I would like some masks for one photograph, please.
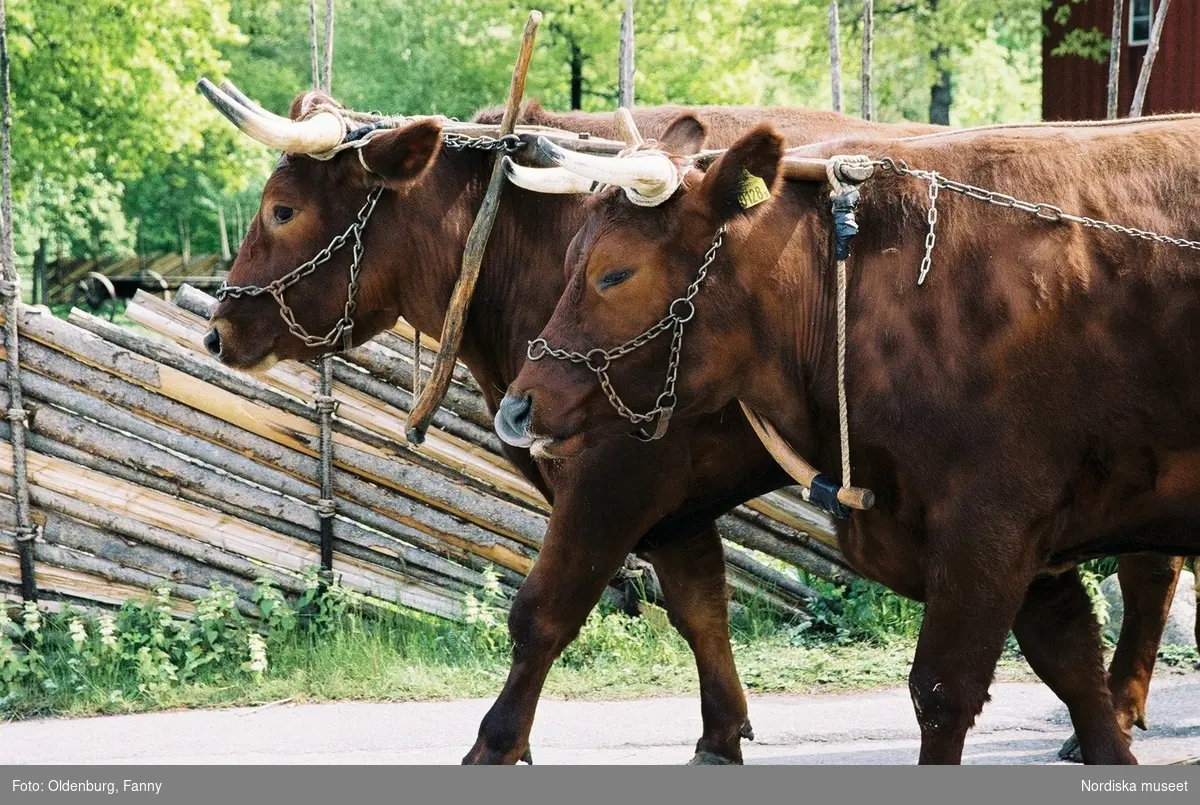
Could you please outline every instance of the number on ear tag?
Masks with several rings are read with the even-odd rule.
[[[770,192],[765,181],[761,178],[743,169],[741,177],[741,183],[739,189],[738,202],[743,209],[748,209],[769,199]]]

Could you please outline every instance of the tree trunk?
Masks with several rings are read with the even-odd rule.
[[[864,0],[863,7],[863,32],[861,80],[861,112],[863,119],[868,121],[873,120],[873,92],[872,85],[873,37],[874,25],[873,16],[873,0]]]
[[[931,124],[950,125],[950,110],[952,102],[952,74],[941,65],[948,53],[948,49],[943,44],[938,44],[934,49],[931,54],[937,69],[937,82],[931,87],[929,120]]]
[[[33,258],[33,286],[32,291],[33,295],[32,304],[49,304],[47,297],[47,257],[48,245],[45,238],[41,238]]]
[[[839,9],[838,10],[837,0],[830,0],[828,12],[828,28],[831,74],[831,95],[832,109],[837,112],[842,112],[841,69]]]
[[[228,261],[232,258],[226,221],[223,204],[218,204],[217,209],[221,254],[223,260]]]
[[[952,75],[943,63],[949,55],[949,48],[943,43],[937,42],[930,53],[937,75],[936,83],[931,87],[929,120],[931,124],[949,125],[949,117],[952,100]],[[931,14],[936,15],[938,11],[939,0],[929,0],[929,6]]]
[[[235,228],[236,245],[233,250],[235,254],[240,249],[247,226],[245,217],[239,201],[235,200],[234,204],[235,222],[234,224]]]
[[[622,14],[620,28],[619,65],[619,105],[625,108],[632,109],[634,105],[634,75],[635,71],[634,50],[634,29],[633,0],[626,0],[624,13]]]
[[[188,222],[185,218],[180,217],[178,221],[182,262],[184,270],[189,266],[191,253],[190,230]]]
[[[578,110],[582,108],[583,81],[583,67],[584,59],[582,51],[574,40],[569,40],[571,76],[570,85],[571,109]]]

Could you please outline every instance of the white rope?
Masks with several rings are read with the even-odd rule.
[[[851,485],[851,477],[847,395],[846,390],[845,369],[847,345],[847,326],[846,319],[848,274],[846,260],[838,260],[836,269],[837,299],[837,383],[839,424],[842,473],[842,486],[848,489]],[[826,166],[828,179],[832,187],[831,198],[837,198],[855,186],[843,180],[842,166],[871,164],[871,158],[861,155],[839,155],[829,159]]]
[[[837,263],[837,381],[842,473],[842,486],[847,488],[851,485],[848,419],[848,411],[845,376],[846,338],[846,314],[847,272],[846,261],[840,259]]]

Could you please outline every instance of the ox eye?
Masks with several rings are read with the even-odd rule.
[[[285,205],[275,205],[273,209],[273,214],[275,222],[280,224],[285,223],[292,219],[294,215],[294,209]]]
[[[620,284],[630,277],[633,273],[633,269],[625,268],[610,271],[604,274],[600,279],[598,283],[598,289],[604,290]]]

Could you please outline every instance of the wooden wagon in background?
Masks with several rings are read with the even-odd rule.
[[[177,254],[122,258],[57,260],[45,266],[44,280],[47,291],[39,301],[49,305],[68,304],[111,320],[123,302],[133,298],[139,290],[170,300],[172,293],[184,283],[210,292],[220,286],[232,263],[215,254],[185,259]]]

